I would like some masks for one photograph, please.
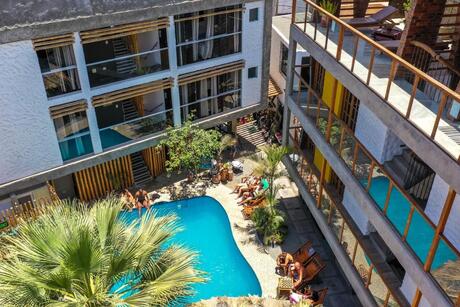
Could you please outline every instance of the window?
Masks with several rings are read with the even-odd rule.
[[[179,15],[175,17],[176,23],[177,61],[179,66],[236,53],[241,51],[242,6],[232,6],[218,9],[202,11],[190,14]],[[231,10],[233,12],[225,12]]]
[[[258,76],[258,71],[257,67],[252,67],[248,68],[248,78],[250,79],[259,77]]]
[[[37,54],[46,92],[48,97],[52,97],[75,91],[80,90],[80,85],[72,45],[65,46],[41,50],[37,50]]]
[[[81,111],[59,117],[54,119],[54,124],[57,136],[62,158],[64,161],[88,154],[93,152],[88,122],[86,114],[86,111]]]
[[[84,42],[83,46],[89,79],[91,87],[99,86],[140,76],[164,70],[169,68],[167,38],[166,29],[162,29],[139,33],[132,35],[118,37],[100,40],[96,41]]]
[[[254,8],[249,10],[249,20],[250,22],[257,21],[258,19],[258,8]]]
[[[344,88],[341,114],[340,116],[341,118],[348,127],[353,131],[355,130],[359,107],[360,102],[348,89]]]
[[[285,77],[287,76],[288,56],[288,52],[289,52],[288,48],[282,43],[281,42],[280,57],[280,70],[281,74]]]
[[[311,57],[312,75],[312,89],[316,91],[319,96],[322,96],[324,83],[325,69],[316,61],[312,58]]]
[[[241,70],[226,73],[213,77],[196,81],[180,86],[181,111],[182,117],[182,121],[189,119],[195,120],[226,111],[240,106],[241,102],[240,98],[241,88]]]

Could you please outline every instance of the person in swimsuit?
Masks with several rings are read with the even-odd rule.
[[[121,198],[124,203],[123,209],[132,212],[133,208],[137,207],[136,206],[136,203],[134,198],[128,189],[124,189],[122,193],[121,194]]]
[[[303,268],[300,262],[296,261],[295,263],[290,266],[290,270],[289,275],[293,280],[293,289],[297,289],[301,284],[303,279]]]
[[[139,216],[141,216],[141,211],[143,207],[147,208],[147,211],[150,207],[148,199],[148,196],[146,191],[142,189],[140,189],[136,192],[135,196],[136,200],[136,205],[139,211]]]
[[[282,270],[283,274],[283,275],[287,275],[289,266],[294,262],[293,256],[290,253],[284,252],[277,257],[277,266]]]

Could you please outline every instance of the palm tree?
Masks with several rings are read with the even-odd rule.
[[[180,230],[175,216],[171,215],[160,217],[150,212],[130,224],[124,221],[118,216],[123,203],[118,199],[111,197],[96,202],[90,209],[80,203],[67,201],[59,202],[34,222],[20,225],[16,236],[7,237],[8,258],[0,262],[0,306],[46,306],[50,305],[81,306],[141,306],[164,305],[172,301],[180,301],[188,295],[192,294],[191,284],[204,281],[202,272],[195,270],[196,254],[186,248],[173,244],[165,246],[166,242]]]

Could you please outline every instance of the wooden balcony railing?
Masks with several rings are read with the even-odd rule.
[[[443,126],[450,126],[448,119],[445,115],[446,107],[455,102],[460,102],[460,94],[450,88],[402,58],[339,18],[326,11],[311,0],[293,0],[291,23],[308,35],[321,47],[326,50],[353,73],[356,75],[357,64],[365,66],[362,70],[366,73],[358,76],[361,80],[378,94],[387,104],[413,124],[419,130],[434,142],[456,161],[460,163],[460,146],[450,139],[439,129],[441,121]],[[438,93],[434,106],[427,111],[426,117],[420,117],[419,113],[414,111],[415,104],[420,107],[422,103],[418,101],[419,89],[422,83]],[[383,55],[388,61],[389,71],[384,78],[387,82],[386,86],[380,83],[378,88],[372,84],[371,78],[378,78],[373,74],[377,69],[375,63],[378,56],[380,60]],[[401,96],[396,99],[390,94],[397,90],[402,91],[395,79],[400,77],[405,74],[405,79],[410,85]],[[358,63],[358,47],[363,44],[370,49],[370,54],[363,63]],[[352,57],[350,65],[343,63],[344,52],[348,52],[347,56]],[[327,18],[325,29],[318,24],[321,17]],[[352,42],[352,50],[345,50],[344,41]],[[332,38],[331,21],[335,24],[334,38]],[[382,74],[379,70],[379,78],[382,79]],[[300,11],[297,7],[303,6]],[[405,99],[404,103],[398,100]],[[407,78],[408,74],[412,78]],[[459,127],[451,127],[456,129]]]

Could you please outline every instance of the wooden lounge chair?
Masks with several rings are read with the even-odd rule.
[[[300,284],[297,288],[298,290],[302,289],[309,283],[318,276],[318,275],[326,266],[326,264],[316,252],[312,257],[309,258],[304,266],[304,270],[302,282]]]
[[[256,208],[261,207],[265,205],[265,199],[266,201],[265,195],[264,197],[260,197],[260,198],[253,201],[251,205],[245,205],[242,210],[242,213],[245,219],[250,219],[252,214]]]
[[[356,28],[369,27],[378,26],[380,25],[392,15],[398,11],[399,10],[392,6],[388,6],[371,15],[367,17],[353,18],[345,21],[350,25]]]
[[[294,261],[298,261],[299,262],[303,265],[308,261],[310,257],[314,255],[316,253],[312,246],[312,243],[309,239],[307,242],[303,244],[300,248],[296,249],[298,250],[292,254]]]

